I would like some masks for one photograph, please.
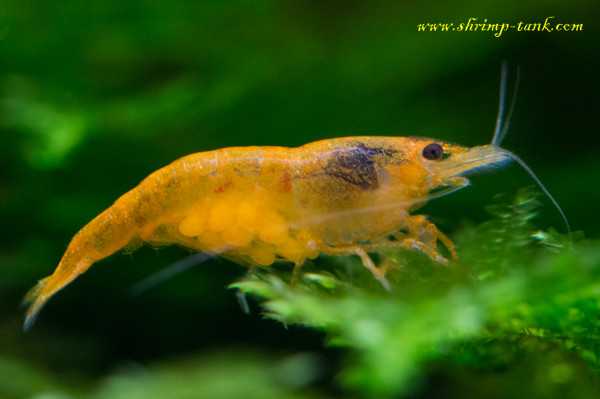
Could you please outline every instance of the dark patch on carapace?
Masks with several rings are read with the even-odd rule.
[[[375,164],[375,157],[380,154],[388,155],[385,150],[377,148],[368,148],[363,142],[358,142],[355,147],[342,150],[332,153],[330,158],[324,168],[324,173],[330,176],[336,177],[359,187],[364,190],[369,191],[377,189],[380,185],[379,178]]]

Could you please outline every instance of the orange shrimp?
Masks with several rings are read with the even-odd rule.
[[[30,328],[43,305],[57,292],[98,261],[124,248],[144,242],[154,245],[178,244],[195,251],[208,252],[250,265],[268,266],[277,261],[287,261],[300,265],[322,253],[334,255],[357,255],[378,280],[387,285],[384,275],[373,263],[367,253],[396,248],[417,248],[436,262],[447,262],[437,249],[438,239],[456,257],[453,243],[422,215],[412,214],[428,200],[457,190],[470,184],[464,174],[477,168],[501,164],[511,159],[521,162],[515,155],[499,147],[498,128],[493,144],[469,148],[433,139],[402,137],[350,137],[318,141],[296,148],[272,147],[235,147],[188,155],[153,173],[89,223],[75,235],[54,273],[40,281],[28,294],[26,300],[31,304],[27,312],[24,329]]]

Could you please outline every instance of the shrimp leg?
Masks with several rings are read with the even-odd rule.
[[[373,275],[382,285],[387,291],[391,291],[391,286],[385,277],[385,273],[376,267],[373,261],[369,256],[365,250],[359,247],[354,252],[360,257],[363,264]]]
[[[354,254],[359,256],[365,268],[367,268],[386,290],[391,290],[390,285],[385,276],[387,268],[378,268],[368,254],[368,252],[381,252],[385,250],[396,249],[410,249],[415,248],[420,250],[431,259],[439,263],[447,264],[448,260],[439,254],[436,248],[436,244],[438,240],[447,248],[453,258],[457,257],[454,243],[423,215],[406,216],[407,233],[396,233],[394,236],[398,241],[382,241],[366,244],[360,244],[337,247],[322,246],[319,250],[330,255],[349,255]]]
[[[438,239],[447,249],[455,260],[457,256],[454,243],[432,223],[429,221],[425,215],[415,215],[406,218],[406,222],[408,227],[409,233],[405,234],[396,233],[395,237],[399,240],[398,248],[416,248],[420,250],[433,260],[437,262],[448,263],[447,259],[441,256],[437,250],[436,245]],[[395,247],[393,242],[390,247]]]

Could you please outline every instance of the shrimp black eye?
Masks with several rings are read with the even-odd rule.
[[[441,159],[444,154],[444,150],[443,150],[442,146],[436,143],[432,143],[424,147],[422,154],[423,154],[423,157],[429,160],[436,160]]]

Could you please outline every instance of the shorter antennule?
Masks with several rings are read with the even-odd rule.
[[[509,110],[505,123],[503,125],[504,104],[506,95],[507,73],[507,62],[502,63],[499,106],[495,129],[491,145],[500,146],[508,131],[513,112],[515,106],[520,78],[520,70],[517,65],[517,73]]]

